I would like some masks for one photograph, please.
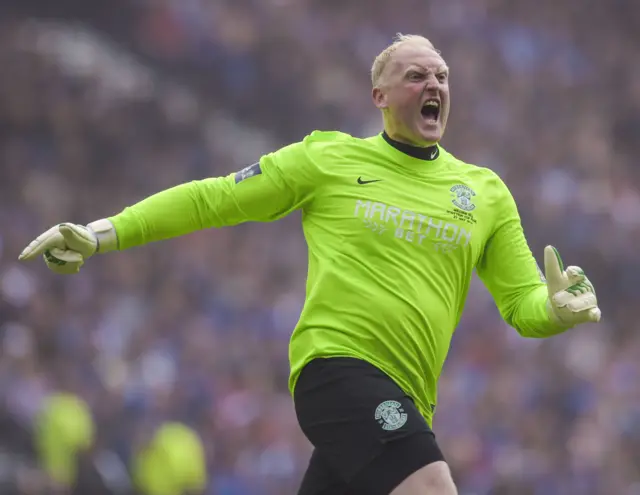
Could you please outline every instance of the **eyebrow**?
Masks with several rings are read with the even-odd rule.
[[[439,66],[435,69],[435,73],[449,73],[449,67],[445,64]],[[411,64],[407,70],[406,72],[407,72],[413,69],[417,68],[423,71],[429,71],[431,70],[427,68],[418,64]]]

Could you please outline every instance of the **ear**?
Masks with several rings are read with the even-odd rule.
[[[372,90],[372,98],[375,106],[380,110],[384,109],[388,107],[387,97],[383,90],[379,87],[374,87]]]

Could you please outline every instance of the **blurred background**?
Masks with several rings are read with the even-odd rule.
[[[256,161],[261,154],[300,139],[315,129],[338,129],[361,137],[381,132],[381,119],[370,102],[369,67],[396,32],[423,34],[432,39],[451,67],[452,112],[444,146],[461,159],[494,169],[509,185],[519,205],[529,242],[539,261],[545,244],[554,243],[568,262],[585,267],[598,292],[604,317],[599,327],[587,326],[546,341],[525,340],[502,322],[485,288],[475,280],[463,320],[456,333],[440,385],[441,394],[434,428],[463,495],[640,495],[640,326],[638,322],[640,217],[640,3],[629,0],[361,0],[3,0],[0,5],[0,484],[1,494],[294,495],[311,451],[297,425],[287,388],[287,343],[303,302],[307,255],[297,215],[269,225],[250,224],[190,236],[92,260],[77,277],[54,277],[42,263],[17,264],[17,255],[32,238],[59,221],[85,223],[110,215],[154,192],[185,181],[230,173]]]

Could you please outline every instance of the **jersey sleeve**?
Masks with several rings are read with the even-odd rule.
[[[311,145],[309,136],[301,142],[290,145],[262,157],[260,161],[240,171],[224,177],[212,178],[182,184],[153,195],[109,218],[116,230],[119,250],[179,236],[207,228],[229,226],[249,221],[264,222],[276,220],[297,209],[307,209],[311,207],[319,173],[311,154],[315,148]]]
[[[516,204],[508,188],[496,175],[494,181],[496,202],[494,210],[497,219],[493,232],[485,246],[483,253],[476,268],[479,276],[493,297],[504,320],[524,337],[546,337],[566,331],[566,327],[561,327],[551,321],[546,309],[548,297],[546,283],[525,238]]]

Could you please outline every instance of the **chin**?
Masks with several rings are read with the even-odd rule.
[[[439,121],[433,122],[427,122],[421,119],[415,125],[413,129],[414,139],[419,142],[421,146],[429,146],[439,142],[443,134],[443,127]]]
[[[419,138],[421,142],[428,146],[438,143],[442,138],[442,133],[439,129],[437,130],[422,130],[419,134]]]

